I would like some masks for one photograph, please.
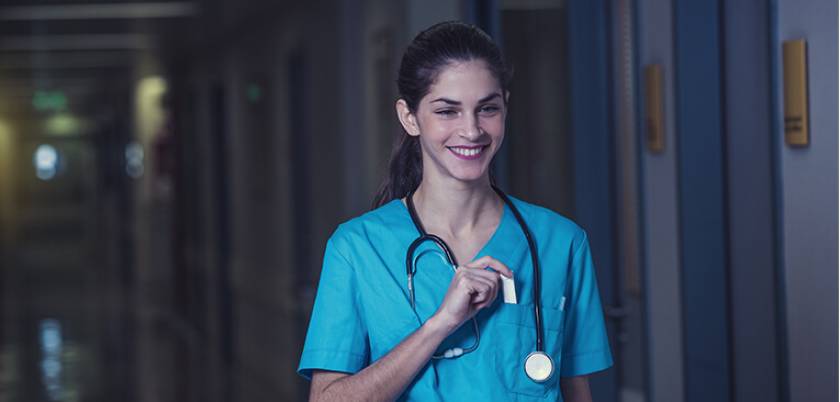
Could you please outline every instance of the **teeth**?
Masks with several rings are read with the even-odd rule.
[[[477,148],[467,148],[453,147],[452,150],[460,155],[467,156],[474,156],[480,153],[482,149],[481,147]]]

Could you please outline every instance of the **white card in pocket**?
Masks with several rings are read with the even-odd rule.
[[[517,304],[517,300],[515,287],[515,283],[513,278],[509,278],[503,275],[500,275],[502,282],[502,289],[504,302],[508,304]]]

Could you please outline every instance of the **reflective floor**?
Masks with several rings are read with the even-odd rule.
[[[216,398],[208,397],[209,390],[205,390],[207,370],[194,370],[202,363],[195,342],[191,342],[188,332],[178,329],[178,320],[148,306],[138,309],[126,292],[78,283],[49,284],[23,281],[22,286],[6,286],[11,292],[4,297],[0,346],[0,402],[42,401],[164,401],[219,400],[221,395],[215,394]]]
[[[136,344],[131,331],[134,314],[124,307],[119,294],[104,292],[100,289],[93,291],[83,284],[52,284],[23,280],[16,283],[23,286],[5,287],[15,293],[5,296],[0,337],[0,401],[134,401],[133,366]]]

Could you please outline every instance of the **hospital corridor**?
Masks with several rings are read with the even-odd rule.
[[[309,400],[310,383],[299,371],[314,306],[320,283],[358,286],[345,278],[322,282],[334,234],[373,208],[398,140],[407,134],[396,107],[401,60],[415,36],[437,23],[458,20],[482,30],[499,48],[512,71],[505,101],[504,138],[489,167],[493,183],[512,197],[544,207],[580,226],[592,261],[585,285],[597,288],[610,368],[588,375],[593,402],[835,402],[838,396],[838,6],[837,0],[273,0],[5,0],[0,3],[0,402],[256,402]],[[527,350],[543,352],[543,338],[574,329],[563,287],[547,273],[538,290],[511,283],[520,302],[507,325],[475,324],[479,348],[499,348],[494,339],[525,339]],[[546,400],[574,360],[549,338],[545,352],[557,369],[516,389],[527,368],[495,367],[508,400]],[[496,240],[505,257],[535,260],[546,221],[528,222],[523,238],[517,213],[499,218],[517,238]],[[360,286],[356,298],[376,296],[382,311],[412,311],[415,289],[405,290],[405,301]],[[360,335],[344,327],[328,334],[341,342],[360,336],[369,360],[381,327]],[[436,385],[442,390],[455,360],[428,362]],[[393,281],[398,296],[407,282],[401,248]],[[437,396],[446,401],[475,400],[476,388]],[[408,313],[382,321],[382,328],[411,323]],[[394,256],[368,254],[369,268]],[[338,313],[317,322],[341,328]],[[554,305],[528,309],[534,300],[560,301]],[[476,159],[482,149],[463,151],[460,160]],[[513,267],[530,275],[532,263]],[[418,299],[431,293],[417,286]]]

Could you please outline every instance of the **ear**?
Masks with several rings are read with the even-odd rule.
[[[396,101],[395,107],[398,119],[407,133],[412,136],[419,136],[420,132],[419,124],[417,123],[416,116],[412,113],[405,100],[401,99]]]
[[[504,99],[505,105],[507,105],[509,101],[510,93],[511,92],[506,90],[504,95]]]

